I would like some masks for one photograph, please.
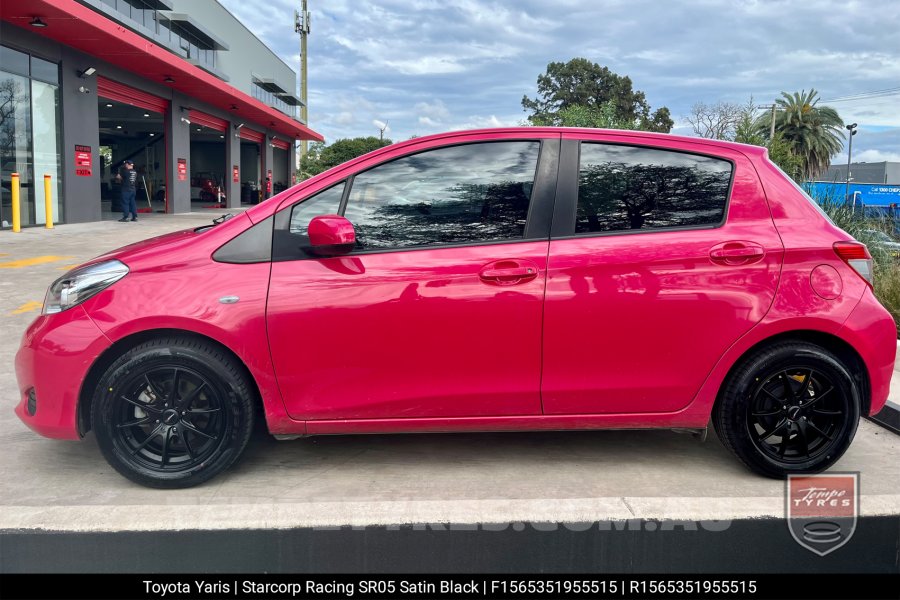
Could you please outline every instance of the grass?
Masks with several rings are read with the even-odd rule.
[[[900,259],[893,257],[885,247],[877,242],[877,232],[886,233],[896,240],[893,221],[885,216],[864,216],[859,208],[855,211],[843,202],[830,197],[815,198],[823,209],[835,223],[839,227],[859,241],[866,244],[873,258],[874,265],[875,295],[893,317],[900,337],[900,263]]]

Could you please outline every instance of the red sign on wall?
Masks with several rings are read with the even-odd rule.
[[[272,171],[270,168],[267,172],[266,187],[266,192],[267,194],[271,194],[272,190]]]
[[[186,181],[187,177],[187,163],[186,159],[182,158],[177,158],[177,175],[179,181]]]
[[[234,164],[232,173],[233,177],[233,181],[234,183],[238,183],[240,182],[239,171],[239,166],[235,165]]]
[[[75,145],[75,172],[77,176],[92,176],[92,152],[90,146],[79,145]]]

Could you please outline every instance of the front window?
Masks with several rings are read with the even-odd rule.
[[[354,177],[344,216],[355,226],[359,250],[378,250],[523,239],[540,147],[538,141],[504,141],[462,145],[430,150],[385,163]]]

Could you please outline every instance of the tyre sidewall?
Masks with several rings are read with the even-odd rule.
[[[737,370],[728,386],[720,404],[731,403],[730,407],[718,406],[714,421],[720,438],[727,437],[727,444],[738,457],[753,470],[771,477],[783,477],[789,474],[808,474],[820,472],[830,467],[842,456],[854,438],[860,416],[860,395],[856,382],[844,366],[832,355],[823,349],[807,344],[794,344],[758,353]],[[749,419],[750,406],[757,384],[756,377],[792,367],[815,368],[830,378],[837,389],[847,400],[847,410],[844,420],[827,454],[798,463],[781,463],[763,453],[751,438]]]
[[[169,488],[193,486],[208,480],[227,468],[239,457],[247,443],[252,426],[253,412],[246,383],[232,364],[220,363],[206,348],[177,345],[166,346],[154,344],[144,344],[127,352],[113,363],[103,375],[95,391],[91,412],[92,426],[102,453],[110,464],[125,477],[147,486]],[[160,366],[178,366],[188,367],[200,373],[215,385],[222,398],[224,425],[221,441],[213,454],[205,461],[185,470],[167,473],[148,468],[132,459],[116,440],[115,401],[122,382],[136,370],[148,370]]]

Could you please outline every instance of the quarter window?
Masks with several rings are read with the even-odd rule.
[[[581,149],[576,227],[576,233],[658,229],[662,228],[716,226],[723,221],[732,171],[732,164],[725,160],[679,152],[640,147],[583,143]]]
[[[306,236],[309,223],[314,217],[327,214],[337,214],[343,194],[345,183],[341,183],[331,187],[293,206],[291,210],[290,227],[290,233],[297,235]]]
[[[430,150],[382,164],[354,177],[344,216],[355,226],[358,250],[371,250],[472,243],[487,241],[523,238],[540,148],[538,141],[511,141],[470,144]]]

